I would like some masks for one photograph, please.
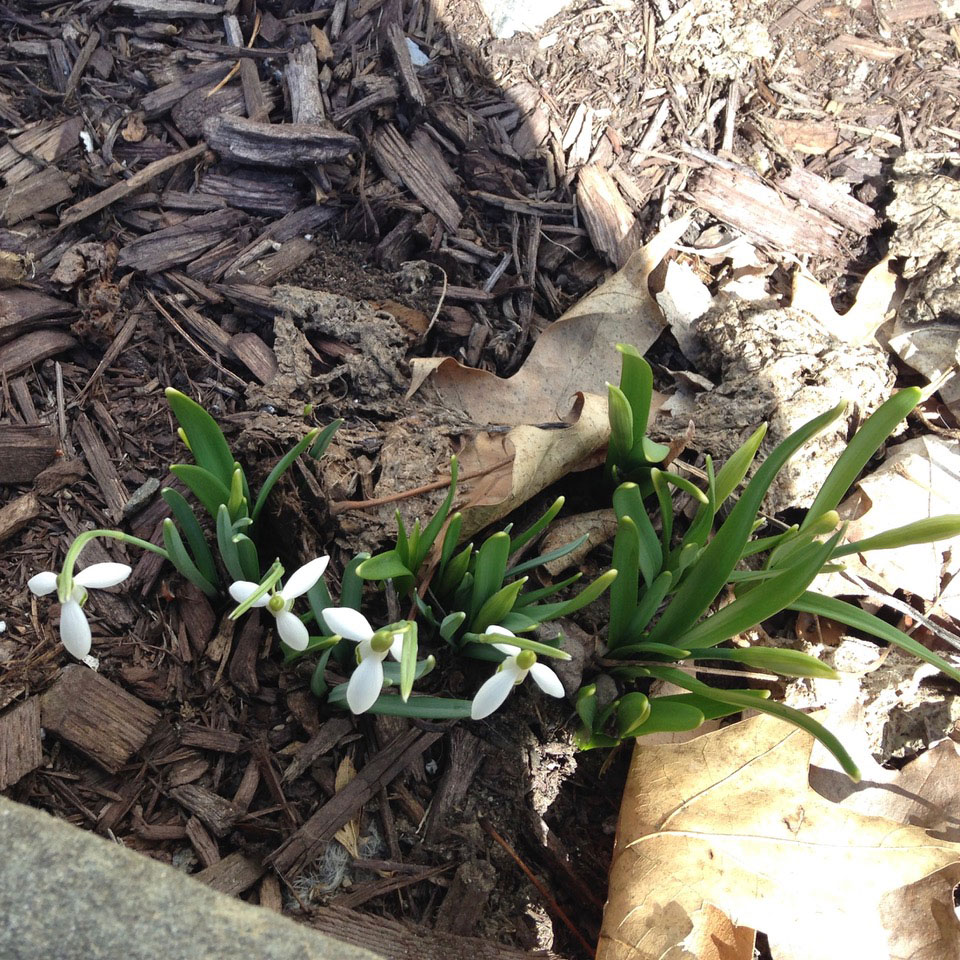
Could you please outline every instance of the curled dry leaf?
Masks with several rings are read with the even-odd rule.
[[[937,960],[960,955],[960,924],[953,906],[953,888],[960,880],[960,845],[882,816],[868,816],[823,798],[810,787],[807,774],[814,740],[807,734],[763,714],[679,745],[636,746],[623,803],[597,960],[652,960],[664,957],[684,957],[684,945],[707,905],[714,905],[735,924],[766,932],[774,960],[836,960],[840,958]]]
[[[629,258],[623,268],[547,328],[535,344],[518,374],[505,380],[489,372],[466,367],[451,358],[413,359],[413,381],[407,396],[429,389],[441,404],[461,410],[477,430],[475,439],[460,457],[465,475],[485,470],[503,461],[507,463],[473,484],[464,512],[464,536],[494,521],[574,469],[607,443],[606,383],[619,381],[620,361],[615,345],[626,341],[644,353],[664,330],[663,316],[648,287],[649,276],[687,228],[686,218],[671,224]]]

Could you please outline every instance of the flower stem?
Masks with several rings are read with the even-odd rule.
[[[95,529],[79,534],[68,550],[58,580],[58,598],[62,604],[71,597],[73,586],[73,569],[84,547],[94,539],[103,538],[118,540],[132,546],[155,553],[169,560],[169,555],[165,549],[150,542],[117,530],[101,529]]]

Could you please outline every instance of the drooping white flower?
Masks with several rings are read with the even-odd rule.
[[[347,684],[346,701],[353,714],[363,713],[372,707],[382,691],[384,681],[383,660],[389,655],[399,662],[403,647],[403,631],[375,631],[364,616],[350,607],[325,608],[321,613],[328,627],[342,637],[358,644],[357,651],[358,665]]]
[[[91,643],[91,630],[86,616],[82,608],[87,598],[87,589],[102,589],[114,586],[124,581],[131,574],[131,567],[122,563],[105,562],[93,564],[73,576],[69,597],[61,597],[60,638],[67,651],[81,661],[89,654]],[[51,571],[44,571],[28,580],[28,587],[35,596],[44,596],[59,590],[59,575]]]
[[[564,696],[564,689],[558,676],[551,668],[538,662],[535,652],[506,643],[494,643],[494,647],[507,656],[496,672],[481,685],[472,702],[471,718],[475,720],[483,719],[497,710],[505,701],[510,692],[530,674],[539,688],[548,695],[559,698]],[[485,633],[514,637],[512,632],[496,624],[486,628]]]
[[[293,650],[300,651],[306,649],[309,642],[309,632],[298,616],[292,612],[294,601],[312,588],[324,573],[329,561],[328,555],[311,560],[294,571],[281,589],[265,594],[254,602],[253,607],[265,607],[276,619],[278,632],[282,641]],[[248,599],[261,585],[248,581],[237,581],[229,586],[229,593],[234,600],[241,603]]]

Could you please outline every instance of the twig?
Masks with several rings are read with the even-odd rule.
[[[505,850],[544,898],[548,906],[570,931],[591,957],[595,956],[595,948],[590,945],[545,887],[527,866],[504,838],[483,818],[479,818],[479,822],[484,831]]]
[[[414,497],[448,486],[451,478],[447,477],[409,490],[374,499],[354,501],[336,501],[330,504],[329,511],[332,516],[350,510],[368,509]],[[460,481],[464,482],[484,476],[512,463],[515,458],[509,457],[497,462],[490,466],[474,473],[460,476]]]

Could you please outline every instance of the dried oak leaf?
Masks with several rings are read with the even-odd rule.
[[[808,786],[808,773],[813,739],[769,716],[758,716],[682,744],[649,746],[637,743],[624,797],[597,960],[639,960],[692,957],[689,938],[708,906],[717,907],[735,924],[766,932],[774,960],[833,960],[837,958],[935,960],[960,955],[960,923],[953,907],[953,889],[960,880],[960,844],[936,838],[920,827],[847,809],[822,797]]]

